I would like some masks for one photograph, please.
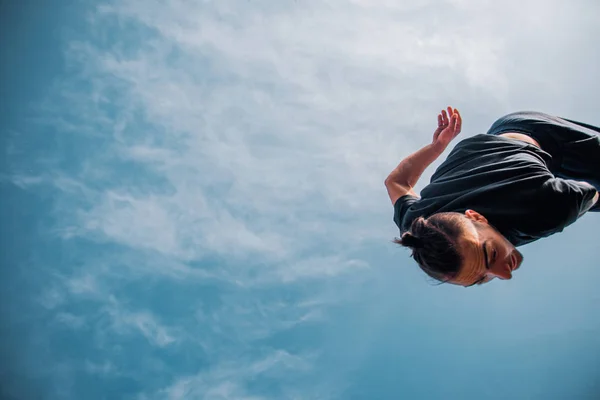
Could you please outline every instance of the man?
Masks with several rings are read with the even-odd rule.
[[[588,211],[600,211],[598,201],[600,186],[600,128],[586,124],[537,112],[522,112],[510,114],[497,120],[486,134],[475,135],[458,143],[445,161],[435,172],[429,185],[422,190],[420,197],[412,190],[425,169],[440,156],[449,144],[461,131],[462,120],[459,111],[449,107],[438,115],[438,127],[434,133],[432,143],[404,159],[387,177],[385,184],[394,208],[394,220],[401,232],[401,237],[394,242],[412,249],[412,256],[428,275],[440,281],[465,286],[485,283],[495,278],[510,279],[513,271],[521,265],[523,258],[517,247],[562,231]]]

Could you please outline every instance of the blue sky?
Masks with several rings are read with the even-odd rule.
[[[600,60],[598,2],[484,1],[279,1],[140,1],[98,2],[67,0],[47,5],[37,2],[2,2],[2,65],[1,76],[2,208],[0,394],[9,399],[384,399],[592,399],[600,393],[600,302],[597,236],[600,214],[589,214],[557,236],[521,248],[527,260],[512,280],[469,289],[431,285],[405,252],[389,242],[398,234],[383,181],[400,160],[430,140],[439,110],[449,104],[462,110],[464,138],[485,131],[496,118],[513,110],[539,110],[599,125]],[[434,171],[431,167],[422,177],[421,189]]]

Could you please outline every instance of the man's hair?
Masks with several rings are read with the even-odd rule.
[[[454,212],[446,212],[432,215],[428,218],[419,217],[413,221],[408,231],[402,234],[401,238],[396,238],[393,242],[412,249],[411,255],[427,275],[443,283],[455,277],[458,273],[463,260],[458,250],[458,240],[463,230],[464,224],[462,214]]]

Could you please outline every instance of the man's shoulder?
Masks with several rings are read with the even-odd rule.
[[[565,226],[569,225],[588,211],[595,206],[597,191],[593,186],[586,182],[554,177],[545,182],[542,189],[543,190],[544,202],[543,206],[556,215],[555,218],[560,219]]]
[[[419,216],[415,211],[415,207],[421,199],[416,196],[407,194],[399,198],[394,204],[394,221],[401,232],[405,232],[409,229],[412,222],[415,219]]]

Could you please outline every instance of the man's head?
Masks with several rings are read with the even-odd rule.
[[[413,222],[409,231],[404,234],[394,242],[413,249],[412,256],[426,273],[431,277],[440,281],[463,286],[486,283],[495,278],[510,279],[513,271],[519,267],[523,260],[522,254],[480,214],[472,210],[467,210],[464,214],[458,213],[443,213],[435,214],[426,219],[421,217]]]

